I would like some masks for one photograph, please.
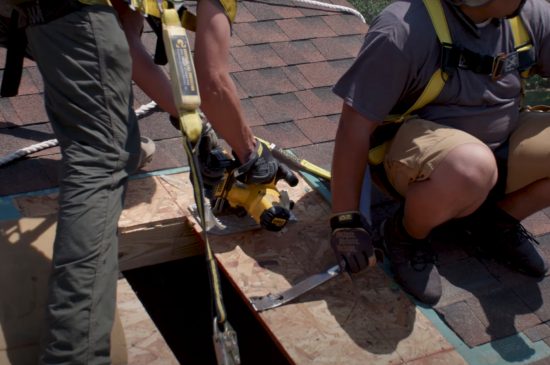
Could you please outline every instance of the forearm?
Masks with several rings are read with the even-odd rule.
[[[231,147],[240,160],[244,162],[254,150],[255,142],[252,132],[245,121],[237,94],[236,88],[228,73],[219,70],[217,71],[212,70],[204,73],[203,77],[199,77],[199,87],[201,91],[201,108],[216,131]]]
[[[235,86],[229,74],[228,66],[230,39],[230,25],[227,17],[217,3],[211,0],[202,0],[198,2],[197,15],[197,27],[195,45],[195,63],[201,96],[201,107],[216,131],[231,147],[241,161],[247,161],[250,154],[254,151],[255,143],[252,132],[246,123],[244,118]]]
[[[368,166],[368,159],[369,141],[370,135],[375,128],[376,124],[362,117],[350,107],[345,105],[343,109],[342,114],[337,132],[332,167],[332,179],[331,183],[332,201],[332,206],[333,212],[358,211],[363,180],[365,170]]]
[[[161,67],[155,64],[153,60],[140,41],[134,45],[130,44],[130,50],[133,62],[132,73],[132,77],[135,83],[142,89],[144,93],[157,103],[160,108],[168,113],[173,117],[178,116],[178,112],[176,108],[172,91],[172,87],[168,77]]]
[[[121,25],[127,39],[132,60],[132,79],[144,92],[148,96],[158,104],[160,108],[167,112],[174,117],[178,115],[173,96],[171,85],[168,77],[162,68],[154,62],[148,51],[143,44],[141,40],[141,36],[144,20],[142,15],[137,11],[132,11],[124,1],[120,0],[112,0],[112,5],[117,11]]]

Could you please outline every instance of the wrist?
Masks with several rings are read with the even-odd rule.
[[[367,226],[364,219],[362,215],[359,211],[344,211],[346,212],[341,212],[333,214],[330,218],[330,225],[332,230],[346,228],[364,228]]]

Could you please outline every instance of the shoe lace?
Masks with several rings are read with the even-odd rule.
[[[505,234],[509,232],[513,233],[516,239],[510,241],[509,243],[514,246],[518,246],[526,242],[530,242],[530,243],[538,245],[540,244],[536,238],[528,231],[525,228],[521,223],[517,223],[512,227],[505,231]]]
[[[425,239],[425,242],[415,244],[413,249],[412,256],[410,260],[411,267],[416,271],[423,271],[428,265],[432,264],[437,265],[438,260],[438,256],[433,250],[429,241]]]

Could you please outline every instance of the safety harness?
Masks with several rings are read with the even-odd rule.
[[[513,71],[518,70],[523,78],[527,78],[531,67],[535,62],[535,51],[528,32],[523,21],[519,15],[507,20],[512,32],[514,43],[514,51],[507,54],[501,54],[494,56],[480,54],[453,43],[445,15],[441,0],[423,0],[433,25],[441,47],[441,55],[440,68],[434,72],[423,91],[413,105],[401,115],[390,115],[385,119],[383,124],[377,127],[371,139],[371,148],[369,152],[369,164],[375,166],[382,163],[391,139],[395,134],[401,123],[410,118],[414,112],[433,102],[441,92],[447,80],[458,68],[469,70],[473,72],[490,76],[495,80],[500,78],[503,74]]]
[[[17,95],[22,75],[23,63],[25,57],[32,58],[27,52],[27,40],[25,32],[25,28],[29,26],[43,24],[47,23],[66,15],[86,5],[76,0],[42,0],[40,1],[22,1],[14,7],[8,24],[7,45],[7,51],[5,69],[0,90],[0,97],[9,97]]]
[[[8,24],[7,51],[5,70],[0,89],[0,97],[11,97],[17,95],[22,75],[24,57],[32,58],[27,52],[27,41],[25,33],[25,27],[35,25],[44,24],[66,15],[87,5],[77,0],[42,0],[40,1],[23,1],[13,10]],[[156,63],[163,65],[167,63],[166,52],[163,41],[161,15],[158,9],[157,0],[126,0],[131,8],[144,14],[149,24],[157,36],[157,41],[154,58]],[[179,19],[183,28],[192,31],[196,31],[196,16],[182,6],[178,11]],[[237,5],[235,0],[222,0],[221,2],[231,23],[236,15]],[[162,6],[167,9],[173,7],[169,1],[162,0]]]

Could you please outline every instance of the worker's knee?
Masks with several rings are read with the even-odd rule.
[[[465,144],[452,149],[433,172],[437,174],[439,169],[449,178],[455,179],[455,185],[462,186],[466,189],[475,189],[481,192],[484,191],[488,192],[497,182],[498,172],[496,161],[492,152],[487,146],[480,144]]]

